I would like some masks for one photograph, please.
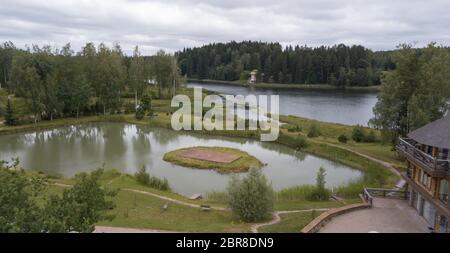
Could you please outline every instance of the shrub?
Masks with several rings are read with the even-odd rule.
[[[365,140],[365,135],[363,127],[359,125],[357,125],[353,128],[352,133],[352,139],[356,142],[361,142]]]
[[[144,185],[148,185],[150,181],[150,175],[146,172],[146,168],[147,167],[143,166],[142,167],[136,174],[135,172],[135,177],[138,182]]]
[[[139,120],[142,120],[143,119],[145,115],[145,111],[140,107],[139,107],[136,112],[135,114],[135,118]]]
[[[149,187],[164,191],[170,191],[170,188],[168,180],[165,178],[161,179],[157,177],[151,176],[150,175],[150,180],[148,185]]]
[[[229,204],[233,213],[239,217],[244,221],[249,222],[254,222],[266,219],[270,216],[274,209],[274,203],[275,195],[272,187],[269,183],[264,175],[257,169],[251,169],[247,176],[241,179],[236,176],[233,176],[228,186]]]
[[[144,165],[135,175],[136,180],[141,184],[149,187],[164,191],[170,191],[170,186],[167,179],[166,178],[162,179],[158,178],[159,177],[150,176],[150,174],[146,172],[146,168]]]
[[[296,137],[296,141],[295,146],[297,149],[302,149],[307,147],[308,145],[307,141],[305,137],[301,135],[299,135]]]
[[[330,196],[330,192],[325,188],[326,180],[325,181],[326,174],[326,170],[322,167],[320,167],[316,177],[316,186],[315,188],[307,198],[309,200],[314,200],[323,201],[328,200]]]
[[[285,128],[289,131],[287,132],[300,132],[302,131],[302,127],[298,125],[296,125],[286,124]]]
[[[310,127],[307,136],[310,138],[316,137],[320,136],[320,131],[319,127],[317,123],[313,123]]]
[[[374,131],[372,129],[367,136],[366,135],[364,141],[367,142],[376,142],[377,139]]]
[[[340,136],[339,134],[338,141],[342,143],[347,143],[348,139],[348,138],[345,134],[341,134]]]

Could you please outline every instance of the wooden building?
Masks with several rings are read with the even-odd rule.
[[[408,187],[408,196],[410,205],[414,207],[426,220],[435,232],[450,232],[450,204],[448,194],[450,190],[449,182],[450,178],[450,113],[444,117],[412,132],[408,134],[407,138],[400,138],[398,145],[396,147],[398,153],[406,158],[407,170],[402,176],[406,180]]]
[[[252,70],[250,73],[250,77],[249,82],[250,84],[254,84],[257,83],[258,79],[258,70],[254,69],[256,70]]]

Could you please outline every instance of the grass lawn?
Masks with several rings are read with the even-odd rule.
[[[239,172],[243,172],[253,167],[259,168],[263,165],[258,159],[250,155],[246,152],[238,150],[238,149],[222,147],[192,147],[188,148],[184,148],[172,151],[165,154],[163,158],[164,160],[181,166],[188,167],[204,169],[213,169],[221,173]],[[190,151],[207,151],[216,152],[219,154],[229,154],[240,158],[229,163],[223,163],[184,157],[183,158],[182,154]]]
[[[122,174],[114,170],[106,170],[102,176],[100,183],[105,188],[118,190],[117,194],[113,199],[116,206],[113,210],[108,211],[116,217],[111,221],[102,221],[96,225],[124,227],[156,229],[176,231],[197,232],[250,232],[250,224],[241,222],[233,217],[231,212],[218,210],[204,211],[200,209],[179,204],[142,193],[133,192],[126,189],[133,189],[156,194],[187,202],[198,205],[207,203],[203,200],[197,201],[193,201],[175,193],[157,190],[141,185],[130,175]],[[50,185],[47,191],[47,195],[56,194],[61,194],[66,187],[55,185]],[[62,184],[73,184],[73,179],[52,179],[51,182]],[[162,207],[168,202],[168,208],[164,211]]]
[[[281,221],[276,224],[259,228],[258,232],[263,233],[299,233],[303,227],[304,227],[308,224],[315,218],[323,212],[317,211],[308,211],[306,212],[302,212],[288,213],[280,214]]]
[[[116,206],[114,210],[108,211],[116,217],[111,221],[102,221],[96,225],[150,229],[155,229],[176,231],[197,232],[250,232],[251,223],[243,223],[233,217],[230,211],[224,211],[212,210],[207,212],[202,211],[198,208],[190,207],[165,200],[146,194],[129,191],[132,189],[147,192],[198,205],[205,204],[218,207],[226,207],[226,199],[214,200],[216,199],[190,200],[183,196],[172,192],[158,190],[144,186],[138,183],[133,176],[121,173],[115,170],[105,170],[100,180],[101,185],[106,188],[118,190],[118,194],[114,199]],[[333,208],[343,206],[343,203],[335,201],[308,201],[300,199],[289,199],[282,197],[278,197],[275,204],[277,210],[288,210]],[[299,232],[298,227],[303,226],[303,222],[308,223],[307,219],[303,221],[295,217],[301,213],[281,214],[282,220],[280,224],[261,228],[264,233],[266,229],[274,230],[274,232]],[[58,185],[49,185],[47,192],[47,196],[53,194],[61,194],[66,187]],[[70,185],[74,183],[73,179],[60,178],[62,179],[50,179],[51,182]],[[358,199],[347,199],[346,204],[357,203]],[[168,202],[167,211],[161,208]]]
[[[205,212],[198,208],[193,208],[170,202],[146,195],[122,190],[120,190],[115,198],[116,208],[110,212],[116,216],[112,221],[101,222],[97,225],[139,228],[147,228],[177,231],[198,232],[248,232],[250,225],[237,221],[232,217],[231,212],[225,211],[217,211],[213,210]],[[167,210],[164,211],[162,207],[169,202]]]

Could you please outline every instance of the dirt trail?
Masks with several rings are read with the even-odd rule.
[[[191,207],[196,208],[201,208],[201,206],[200,205],[187,202],[181,200],[175,199],[168,197],[145,191],[138,190],[127,188],[121,189],[126,191],[138,193],[155,197],[160,199],[165,200],[182,205]],[[224,211],[228,210],[227,208],[214,206],[208,206],[212,209],[215,210]]]

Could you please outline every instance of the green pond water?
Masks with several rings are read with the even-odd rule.
[[[0,160],[8,160],[14,157],[20,157],[20,165],[27,170],[41,171],[51,175],[70,176],[83,171],[90,171],[103,166],[107,168],[115,168],[127,173],[134,174],[141,166],[146,165],[149,173],[155,176],[167,178],[174,191],[187,196],[196,193],[204,194],[211,191],[222,191],[226,189],[230,175],[220,174],[214,171],[188,168],[171,164],[162,160],[163,155],[169,151],[185,147],[200,146],[219,146],[237,148],[247,152],[268,165],[261,169],[272,183],[273,187],[277,190],[297,185],[314,184],[317,171],[321,165],[326,169],[326,179],[328,187],[335,187],[360,178],[362,173],[349,167],[311,155],[296,151],[288,147],[278,144],[234,138],[201,135],[120,123],[97,123],[93,124],[58,128],[27,133],[22,133],[0,136]]]

